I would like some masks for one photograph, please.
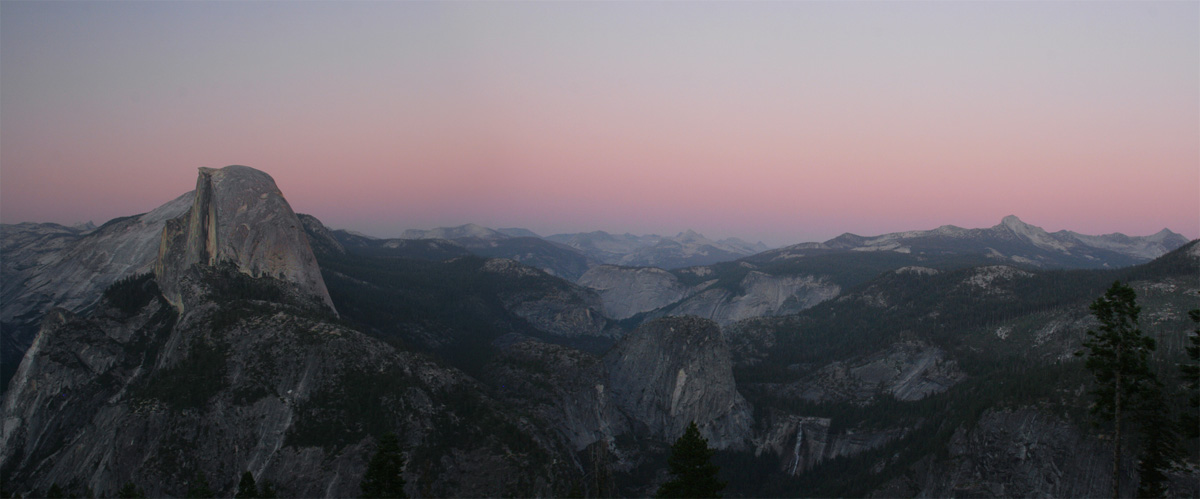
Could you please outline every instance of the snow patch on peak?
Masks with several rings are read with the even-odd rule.
[[[1032,274],[1012,267],[999,265],[997,266],[988,266],[976,268],[974,273],[965,281],[968,285],[985,290],[992,288],[996,281],[1009,281],[1018,278],[1031,277]]]
[[[943,225],[932,231],[933,234],[949,236],[961,236],[966,234],[968,230],[957,226],[951,225]]]
[[[908,266],[900,268],[895,271],[898,274],[905,274],[928,275],[935,275],[941,273],[937,270],[932,268],[917,266]]]
[[[531,276],[535,277],[543,274],[543,272],[537,269],[523,265],[513,260],[498,258],[494,258],[486,261],[482,268],[486,272],[512,276]]]
[[[700,277],[704,277],[713,274],[712,267],[702,266],[700,267],[692,267],[686,268],[681,270],[681,272],[686,272]]]
[[[1053,250],[1065,253],[1070,253],[1066,245],[1059,241],[1039,227],[1027,224],[1014,215],[1008,215],[1002,221],[1000,226],[1006,228],[1019,238],[1022,238],[1041,248]]]
[[[1001,224],[1010,228],[1015,227],[1024,227],[1029,225],[1020,220],[1016,215],[1008,215],[1002,219]]]

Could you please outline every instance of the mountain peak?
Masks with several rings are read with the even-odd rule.
[[[200,167],[194,198],[190,210],[178,217],[167,221],[162,233],[155,273],[164,296],[179,309],[184,308],[179,280],[192,265],[214,266],[226,262],[232,263],[239,271],[254,277],[273,277],[294,284],[302,296],[316,296],[329,310],[334,308],[302,225],[271,177],[263,172],[246,166],[234,165],[219,169]]]
[[[1006,229],[1019,239],[1024,239],[1036,246],[1048,250],[1052,250],[1064,253],[1069,253],[1067,246],[1053,237],[1040,227],[1028,224],[1022,221],[1016,215],[1010,215],[1003,218],[1000,225],[995,227]]]
[[[677,235],[675,239],[680,242],[688,243],[691,242],[704,242],[708,240],[701,234],[689,228],[688,230],[681,232]]]
[[[524,237],[541,238],[542,236],[528,229],[522,228],[517,228],[502,228],[494,229],[500,233],[512,237]]]
[[[1006,227],[1013,228],[1019,228],[1032,227],[1024,222],[1015,215],[1008,215],[1002,219],[1001,224]]]

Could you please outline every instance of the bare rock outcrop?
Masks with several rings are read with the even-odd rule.
[[[740,283],[740,292],[717,288],[711,288],[688,298],[669,311],[669,315],[695,315],[712,319],[723,325],[755,317],[785,315],[795,313],[837,296],[841,290],[840,286],[829,282],[825,279],[807,275],[789,276],[776,276],[757,271],[749,271]]]
[[[717,448],[742,448],[751,434],[752,414],[751,407],[736,389],[729,352],[719,327],[712,321],[694,317],[669,317],[648,322],[621,340],[604,358],[609,374],[609,388],[613,402],[631,421],[636,433],[671,442],[682,434],[689,423],[694,421],[710,444]]]
[[[932,394],[943,392],[967,377],[954,361],[942,349],[919,341],[895,342],[886,350],[855,359],[832,362],[806,378],[792,385],[789,390],[794,396],[813,401],[847,401],[866,403],[876,397],[887,394],[899,400],[910,401],[919,400]]]
[[[561,337],[594,337],[615,335],[618,331],[606,329],[607,321],[600,311],[601,301],[591,290],[553,278],[546,271],[507,259],[492,258],[486,261],[480,269],[485,273],[502,278],[507,284],[497,294],[504,307],[515,315],[527,321],[539,330]]]
[[[124,483],[135,482],[153,497],[182,497],[190,479],[203,472],[218,495],[232,496],[242,471],[251,471],[260,482],[270,481],[284,497],[354,497],[378,433],[395,427],[406,449],[436,466],[405,470],[410,494],[479,496],[550,496],[544,477],[562,476],[566,468],[547,458],[534,463],[511,458],[517,452],[547,455],[557,448],[538,428],[520,420],[480,392],[477,383],[459,371],[442,367],[426,356],[400,350],[318,314],[295,315],[292,305],[262,301],[251,307],[213,302],[191,307],[181,314],[160,296],[152,278],[140,279],[139,306],[128,312],[106,298],[85,318],[57,309],[48,316],[3,401],[0,465],[6,472],[6,486],[26,496],[36,496],[52,484],[111,498]],[[193,267],[199,286],[220,287],[239,276],[229,268]]]
[[[596,291],[602,300],[605,314],[614,319],[625,319],[641,313],[651,311],[677,302],[688,296],[690,290],[671,273],[661,269],[648,267],[622,267],[610,265],[600,265],[592,268],[582,275],[577,282]]]
[[[497,393],[506,402],[550,424],[571,446],[574,451],[580,451],[598,441],[607,441],[614,436],[629,431],[626,421],[609,400],[611,394],[606,388],[606,373],[604,364],[600,358],[581,351],[516,335],[512,335],[498,344],[498,355],[488,366],[486,380],[498,388]]]
[[[749,318],[792,314],[838,296],[842,288],[824,278],[808,275],[773,275],[755,270],[748,271],[735,288],[715,287],[716,279],[711,279],[692,286],[685,285],[673,274],[662,269],[642,267],[636,268],[605,265],[595,267],[580,277],[578,284],[594,289],[600,295],[606,315],[615,319],[624,319],[649,311],[651,316],[682,316],[691,315],[707,318],[726,325]],[[709,271],[705,266],[688,270],[698,273]]]
[[[0,373],[4,384],[14,372],[37,333],[44,315],[56,306],[77,314],[86,311],[97,303],[103,290],[120,279],[152,271],[156,260],[164,225],[187,211],[192,202],[193,192],[188,192],[147,213],[112,220],[97,228],[67,227],[55,224],[26,223],[0,226],[0,316]]]
[[[776,414],[766,419],[768,429],[755,438],[755,454],[772,453],[780,456],[781,471],[792,476],[797,476],[830,459],[853,456],[882,446],[905,435],[907,428],[830,432],[832,420],[828,418],[799,416],[788,414]]]
[[[972,428],[960,428],[950,440],[947,460],[918,473],[914,484],[918,497],[1096,497],[1112,493],[1112,462],[1110,446],[1080,431],[1078,427],[1034,409],[1024,408],[1015,410],[988,410]],[[1132,496],[1136,485],[1135,476],[1122,476],[1122,495]],[[1124,469],[1134,470],[1134,463],[1128,462]]]
[[[295,285],[295,293],[312,298],[333,310],[333,306],[302,224],[270,176],[252,168],[234,165],[220,169],[200,168],[193,204],[187,213],[168,222],[163,230],[155,271],[156,278],[161,284],[164,297],[177,308],[184,309],[180,285],[182,276],[193,264],[212,266],[228,262],[241,272],[254,277],[273,277]]]

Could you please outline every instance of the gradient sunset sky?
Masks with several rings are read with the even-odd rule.
[[[943,226],[988,227],[1010,213],[1048,230],[1147,235],[1166,227],[1192,238],[1200,237],[1200,2],[452,2],[0,2],[0,222],[97,222],[150,210],[195,186],[196,168],[243,164],[271,173],[296,211],[315,215],[329,226],[393,237],[405,229],[477,223],[493,227],[526,227],[542,234],[591,231],[673,234],[691,228],[714,238],[734,236],[775,245],[828,239],[846,231],[866,235]]]

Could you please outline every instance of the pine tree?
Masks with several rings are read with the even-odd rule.
[[[1137,493],[1137,497],[1163,497],[1167,491],[1166,485],[1168,481],[1166,471],[1171,468],[1173,461],[1182,455],[1178,433],[1170,412],[1163,409],[1169,406],[1162,384],[1156,380],[1150,380],[1142,393],[1136,397],[1136,405],[1132,407],[1131,416],[1137,421],[1143,449],[1138,462],[1139,485]]]
[[[718,498],[727,484],[717,478],[719,467],[710,462],[715,451],[709,448],[707,441],[700,434],[696,424],[691,422],[683,435],[674,443],[668,462],[669,472],[673,477],[658,489],[655,497],[664,498]]]
[[[1089,350],[1085,365],[1096,378],[1096,387],[1090,392],[1096,400],[1090,411],[1104,421],[1113,421],[1113,498],[1119,497],[1120,465],[1123,444],[1122,433],[1128,409],[1136,403],[1135,397],[1144,396],[1150,388],[1158,383],[1149,367],[1148,356],[1156,348],[1154,339],[1143,335],[1138,325],[1140,309],[1136,302],[1136,294],[1132,288],[1119,282],[1115,282],[1106,293],[1091,304],[1091,310],[1101,324],[1098,330],[1088,330],[1084,347]]]
[[[1190,344],[1185,348],[1189,361],[1179,365],[1185,387],[1189,395],[1187,408],[1181,418],[1181,425],[1184,436],[1188,438],[1200,438],[1200,309],[1194,309],[1188,312],[1191,320],[1196,323],[1195,330],[1188,338]]]
[[[367,470],[362,479],[360,486],[363,498],[403,498],[407,497],[404,491],[405,481],[402,474],[405,462],[400,450],[397,436],[392,433],[387,433],[381,437],[375,453],[369,462]]]
[[[256,499],[260,497],[258,489],[252,473],[249,471],[245,471],[241,477],[235,499]]]

